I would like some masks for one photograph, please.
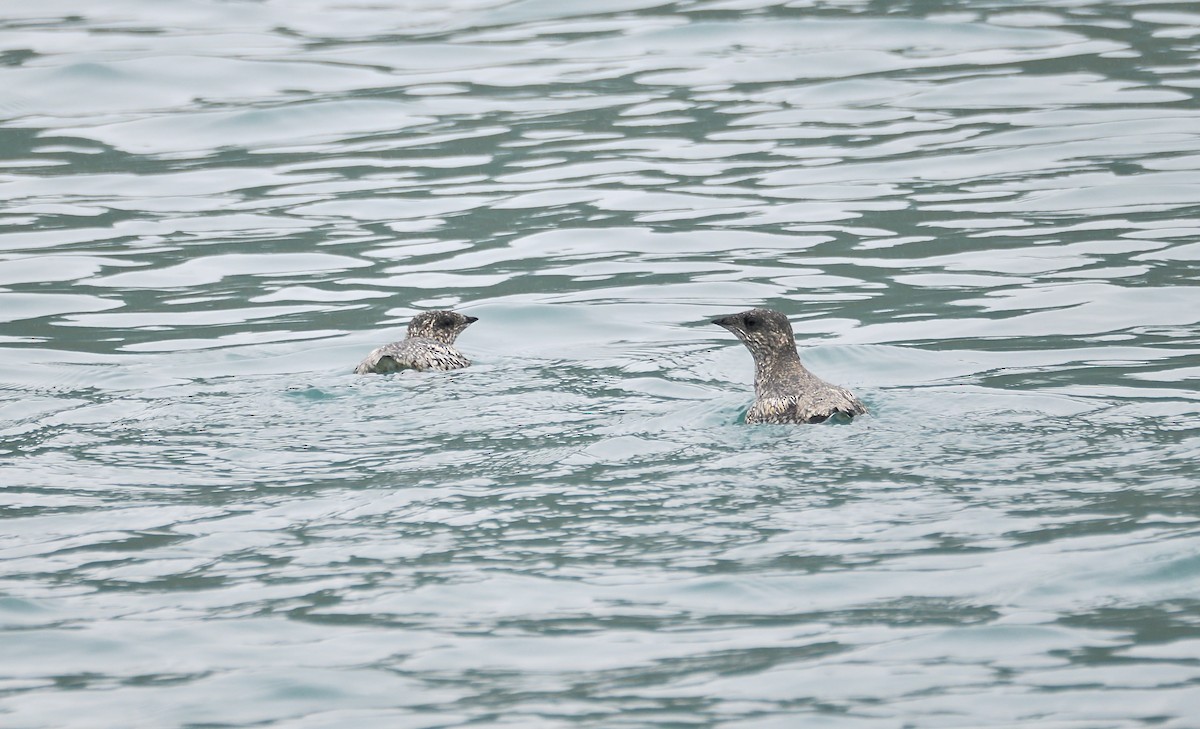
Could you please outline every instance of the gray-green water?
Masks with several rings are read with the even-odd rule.
[[[5,729],[112,727],[679,727],[782,728],[1021,727],[1084,729],[1200,726],[1200,290],[1200,10],[1193,2],[873,2],[456,0],[449,2],[43,0],[4,3],[0,29],[0,720]],[[755,305],[777,306],[791,316],[811,368],[862,396],[875,415],[846,426],[746,427],[738,423],[751,398],[749,353],[708,319]],[[414,310],[450,306],[481,318],[459,341],[476,366],[448,374],[361,378],[349,373],[368,349],[397,337]]]

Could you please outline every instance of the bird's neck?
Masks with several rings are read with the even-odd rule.
[[[809,374],[807,370],[801,362],[797,349],[794,345],[789,347],[782,347],[766,354],[755,358],[755,384],[756,390],[765,386],[769,386],[774,382],[793,378],[798,375],[805,376]]]

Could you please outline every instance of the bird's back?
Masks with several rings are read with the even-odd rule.
[[[839,415],[851,418],[868,412],[866,408],[850,390],[827,383],[806,370],[799,370],[788,377],[776,378],[756,385],[756,398],[746,417],[746,423],[798,424],[803,423],[818,423]]]
[[[420,371],[437,370],[452,370],[470,366],[470,361],[453,346],[422,337],[411,337],[404,340],[381,346],[370,352],[355,370],[355,374],[385,374],[408,369]]]

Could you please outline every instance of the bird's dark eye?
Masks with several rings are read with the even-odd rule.
[[[444,317],[439,318],[435,324],[440,328],[451,328],[454,324],[453,320],[449,317]]]
[[[748,316],[743,319],[744,326],[748,329],[752,329],[757,327],[759,323],[758,318],[753,316]]]

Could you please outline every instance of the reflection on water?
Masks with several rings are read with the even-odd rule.
[[[1200,13],[1184,2],[914,3],[623,0],[596,5],[519,0],[389,3],[110,0],[100,6],[48,0],[6,7],[0,31],[0,645],[0,725],[18,727],[184,726],[391,727],[509,726],[1190,727],[1200,705],[1198,557],[1200,161]],[[751,399],[749,355],[708,320],[758,304],[788,313],[813,370],[858,392],[873,414],[846,426],[747,428],[738,423]],[[363,378],[349,374],[367,350],[399,336],[415,310],[455,307],[481,319],[458,342],[476,365],[454,373]]]

